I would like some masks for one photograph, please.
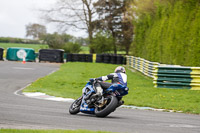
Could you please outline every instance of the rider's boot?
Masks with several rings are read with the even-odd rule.
[[[103,101],[103,89],[99,86],[97,86],[96,89],[97,91],[95,95],[99,97],[99,101],[97,102],[102,103]]]
[[[96,89],[97,93],[96,91],[96,95],[101,96],[103,95],[103,89],[99,86],[97,86]]]

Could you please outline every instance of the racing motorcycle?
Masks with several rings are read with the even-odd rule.
[[[123,104],[122,97],[128,94],[128,92],[129,88],[123,85],[119,84],[114,84],[112,85],[107,89],[103,91],[103,95],[102,96],[96,95],[95,86],[94,88],[95,83],[100,82],[102,82],[101,81],[90,79],[90,80],[83,89],[83,93],[82,96],[75,100],[71,105],[69,109],[69,113],[73,115],[74,115],[80,112],[88,114],[93,114],[97,116],[98,117],[105,117],[109,115],[110,113],[115,111],[117,107],[121,106]]]

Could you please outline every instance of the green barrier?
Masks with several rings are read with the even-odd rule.
[[[25,61],[35,61],[36,56],[35,53],[34,49],[28,48],[8,48],[7,50],[7,54],[6,59],[12,61],[23,61],[24,56],[25,57]]]
[[[128,66],[139,71],[145,75],[149,77],[153,78],[153,82],[155,87],[162,88],[166,88],[183,89],[200,90],[200,67],[184,67],[180,66],[164,65],[164,66],[156,62],[151,62],[142,58],[138,57],[130,56],[126,56],[126,61],[127,66]]]
[[[166,88],[173,88],[182,89],[182,88],[194,90],[200,90],[200,68],[198,67],[186,67],[178,66],[180,67],[172,66],[157,66],[156,68],[155,66],[154,77],[154,82],[153,82],[155,87]]]

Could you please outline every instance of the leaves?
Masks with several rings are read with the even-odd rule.
[[[170,0],[165,1],[159,0],[154,0],[154,12],[147,13],[147,6],[143,9],[141,4],[139,7],[142,8],[137,10],[140,17],[135,21],[135,39],[132,45],[132,53],[136,56],[142,57],[149,60],[158,62],[166,64],[174,64],[188,66],[199,66],[200,64],[199,60],[200,56],[199,51],[200,53],[200,33],[199,35],[200,27],[200,13],[199,2],[194,0],[186,0],[182,1],[180,0],[176,1]],[[150,1],[148,0],[142,0],[145,1]]]

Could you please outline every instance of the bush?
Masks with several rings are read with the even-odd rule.
[[[137,56],[144,58],[148,60],[154,61],[166,64],[174,64],[188,66],[200,66],[200,53],[199,55],[200,49],[200,41],[199,37],[200,25],[200,14],[199,1],[193,0],[187,0],[181,1],[183,0],[171,1],[167,3],[156,3],[156,7],[155,14],[147,13],[138,19],[135,23],[135,38],[132,44],[132,55]]]
[[[98,32],[94,37],[92,41],[91,48],[92,48],[94,49],[96,53],[105,53],[112,50],[114,48],[112,48],[114,41],[113,37],[108,33],[100,32]]]
[[[62,37],[62,36],[57,33],[53,33],[55,34],[48,34],[43,37],[44,42],[48,44],[49,48],[56,49],[60,49],[64,46],[65,42],[65,41]]]
[[[69,42],[67,43],[61,48],[64,49],[66,53],[79,53],[81,50],[81,45],[77,43]]]

